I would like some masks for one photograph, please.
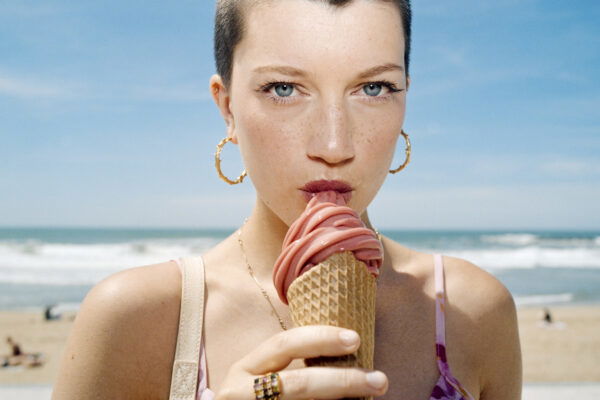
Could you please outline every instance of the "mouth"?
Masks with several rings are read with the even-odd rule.
[[[340,193],[344,199],[347,204],[352,196],[353,188],[347,183],[342,181],[336,180],[318,180],[309,182],[300,189],[304,197],[307,202],[319,192],[328,191],[334,191]]]

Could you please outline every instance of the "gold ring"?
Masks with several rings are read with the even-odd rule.
[[[281,380],[277,372],[270,372],[266,374],[258,377],[254,379],[254,384],[255,400],[278,400],[282,392],[281,387]]]

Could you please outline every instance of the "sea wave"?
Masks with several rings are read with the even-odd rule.
[[[0,241],[0,282],[20,284],[70,285],[91,285],[114,273],[127,268],[167,261],[174,258],[201,254],[218,243],[222,238],[208,236],[198,237],[153,239],[149,238],[107,243],[54,243],[37,240],[8,240]],[[464,247],[456,247],[456,238],[444,244],[427,244],[423,241],[415,248],[431,253],[440,253],[465,259],[489,271],[508,269],[554,268],[585,268],[600,269],[600,246],[589,243],[600,242],[600,237],[593,236],[587,240],[587,245],[554,247],[539,244],[541,240],[547,240],[533,233],[519,234],[508,233],[500,235],[487,235],[489,244],[485,245],[469,243]],[[567,236],[550,240],[570,240]],[[521,243],[508,246],[498,244],[502,243]],[[585,240],[580,237],[571,240]]]
[[[0,242],[0,282],[9,283],[59,285],[85,285],[94,284],[111,274],[127,268],[163,262],[179,257],[198,255],[217,244],[217,239],[203,237],[199,238],[146,240],[117,243],[80,244],[64,243],[47,243],[31,240],[19,242],[15,241]]]
[[[485,269],[532,268],[600,268],[600,248],[547,248],[539,246],[528,246],[514,249],[479,249],[449,250],[443,253],[449,255],[465,259]]]
[[[480,237],[481,242],[485,244],[494,245],[518,247],[532,246],[555,247],[559,248],[568,247],[579,247],[592,248],[600,246],[600,237],[581,235],[567,235],[563,236],[555,235],[541,235],[530,233],[504,233],[502,234],[485,234]]]
[[[529,245],[534,243],[538,240],[538,236],[534,234],[522,233],[524,234],[510,233],[509,234],[487,235],[482,235],[481,238],[482,242],[491,243],[505,244],[512,245]]]
[[[515,296],[514,298],[517,306],[523,306],[542,305],[562,303],[569,303],[573,301],[574,297],[573,293],[561,293],[559,294],[531,295],[525,296]]]

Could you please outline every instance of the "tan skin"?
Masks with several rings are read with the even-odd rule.
[[[370,227],[367,208],[388,175],[394,149],[404,120],[406,94],[410,80],[404,73],[402,28],[398,10],[389,2],[358,0],[341,9],[332,9],[318,2],[289,0],[267,2],[249,9],[247,31],[235,51],[232,81],[227,88],[217,74],[210,79],[211,92],[227,124],[227,133],[239,146],[248,174],[257,192],[256,204],[242,234],[249,263],[289,328],[292,324],[287,307],[279,301],[272,282],[272,268],[287,229],[306,205],[297,188],[314,179],[341,179],[350,183],[354,190],[349,206],[356,210]],[[392,399],[427,400],[439,375],[435,359],[435,323],[433,257],[405,247],[384,237],[385,260],[378,280],[375,365],[384,375],[381,388],[370,387],[365,370],[304,367],[301,359],[317,355],[336,355],[354,352],[359,342],[346,346],[339,337],[340,328],[320,326],[283,330],[249,275],[235,233],[204,254],[208,297],[205,316],[205,337],[209,385],[219,399],[253,399],[252,378],[271,370],[280,371],[284,392],[282,399],[331,399],[371,395]],[[52,399],[168,399],[179,315],[181,278],[176,264],[169,262],[124,270],[97,284],[85,299],[70,336]],[[521,361],[514,303],[508,291],[492,276],[465,260],[445,256],[447,299],[447,355],[454,375],[475,398],[489,400],[520,399]],[[265,66],[285,66],[287,70],[266,71]],[[398,92],[391,92],[381,81],[391,82]],[[289,82],[285,85],[264,86],[269,82]]]

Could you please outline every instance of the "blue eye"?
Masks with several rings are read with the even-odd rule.
[[[262,92],[266,97],[268,99],[278,104],[286,104],[294,102],[300,97],[302,93],[297,84],[291,82],[283,81],[272,81],[266,83],[258,88],[257,91]]]
[[[377,96],[381,93],[383,86],[382,84],[376,83],[370,83],[363,86],[363,91],[369,96]]]
[[[311,95],[304,94],[300,85],[292,82],[282,81],[270,81],[255,90],[264,94],[266,98],[279,104],[285,104],[292,103],[299,100],[303,97]],[[398,89],[394,83],[385,80],[368,82],[360,85],[358,91],[362,90],[366,97],[365,101],[388,101],[394,93],[403,91],[405,89]],[[357,94],[355,91],[353,94]]]
[[[290,96],[293,92],[294,88],[293,85],[282,83],[278,84],[277,83],[274,87],[276,94],[281,97],[286,97]]]

